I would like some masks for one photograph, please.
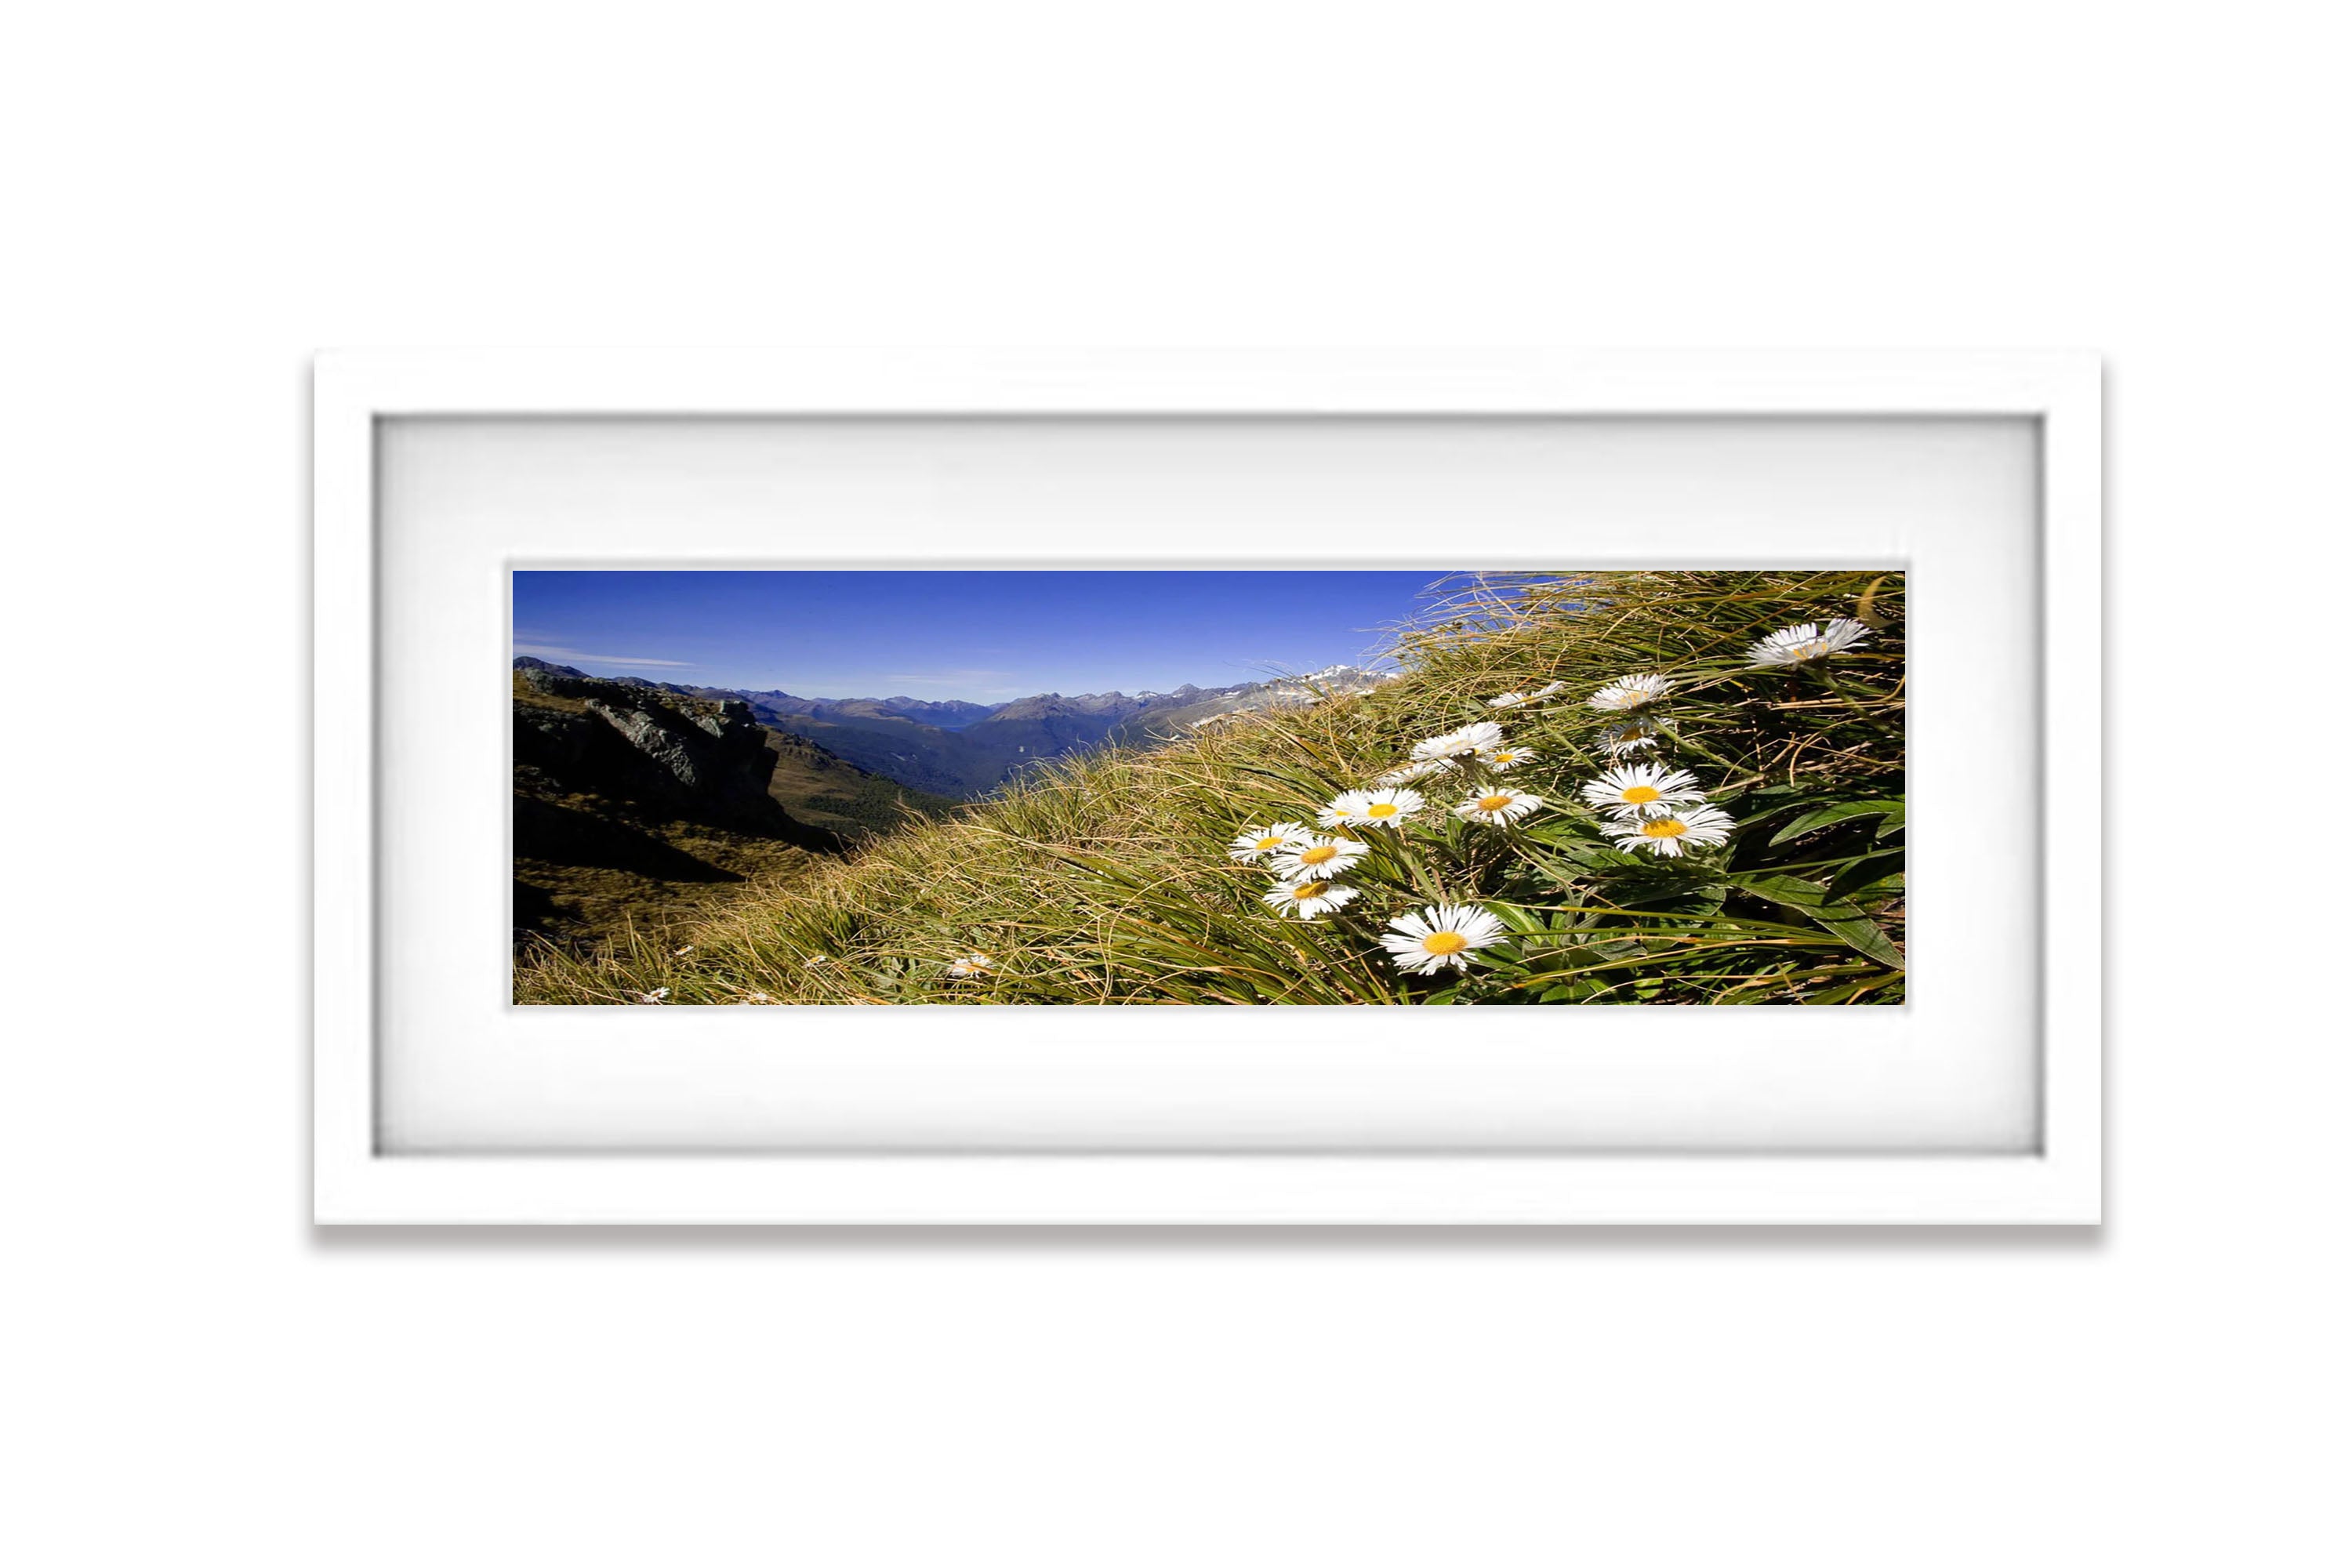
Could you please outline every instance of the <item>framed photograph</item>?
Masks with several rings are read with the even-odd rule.
[[[1503,1224],[2097,1224],[2100,1211],[2100,425],[2098,362],[2076,354],[335,354],[315,367],[318,835],[315,1216],[321,1223],[1467,1225]]]

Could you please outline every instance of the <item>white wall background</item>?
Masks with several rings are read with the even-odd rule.
[[[9,1037],[0,1104],[7,1251],[0,1555],[23,1563],[2311,1563],[2343,1560],[2347,1064],[2337,994],[2344,850],[2326,836],[2258,835],[2339,779],[2347,422],[2342,52],[2313,6],[564,6],[49,5],[13,17],[0,110],[0,430],[6,594]],[[2113,1219],[2103,1236],[1732,1234],[1324,1236],[311,1235],[304,1173],[305,354],[320,344],[813,343],[2097,346],[2111,354],[2114,635]]]

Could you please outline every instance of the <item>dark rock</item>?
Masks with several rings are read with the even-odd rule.
[[[532,668],[519,672],[522,686],[559,702],[514,702],[514,763],[544,776],[554,787],[636,803],[682,819],[703,821],[816,846],[830,843],[832,836],[793,819],[767,792],[777,759],[749,703],[733,697],[715,700],[667,692],[647,683],[605,679]]]

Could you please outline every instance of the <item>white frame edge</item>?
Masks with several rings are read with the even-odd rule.
[[[2064,778],[2069,799],[2101,798],[2103,444],[2100,361],[2089,353],[322,353],[314,366],[315,741],[314,1221],[320,1224],[1213,1225],[2098,1225],[2103,1194],[2103,969],[2084,975],[2079,954],[2103,952],[2103,847],[2095,836],[2044,837],[2043,910],[2068,915],[2042,921],[2042,1150],[2029,1156],[1163,1155],[383,1156],[374,1138],[374,431],[378,418],[405,414],[671,415],[2002,415],[2041,421],[2043,551],[2042,822],[2054,819],[2051,780]]]

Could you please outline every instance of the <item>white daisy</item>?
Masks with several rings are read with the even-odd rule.
[[[1490,771],[1507,771],[1533,760],[1538,754],[1532,748],[1519,747],[1497,747],[1478,752],[1476,761]]]
[[[1706,796],[1695,776],[1686,770],[1669,770],[1662,763],[1637,763],[1610,770],[1581,788],[1582,799],[1597,809],[1608,810],[1622,819],[1670,816],[1677,806],[1702,804]]]
[[[761,991],[754,991],[745,994],[744,1000],[748,1005],[773,1005],[774,999],[770,994]]]
[[[1528,694],[1531,700],[1544,700],[1568,689],[1568,682],[1554,680]]]
[[[1276,877],[1290,881],[1332,878],[1343,874],[1369,851],[1369,846],[1353,840],[1316,836],[1297,840],[1275,857],[1271,868]]]
[[[659,987],[648,992],[634,994],[637,1002],[642,1005],[662,1005],[667,1003],[671,991],[667,987]]]
[[[993,968],[993,960],[990,955],[972,951],[950,963],[946,970],[947,975],[953,978],[971,978],[983,976]]]
[[[1830,620],[1825,626],[1811,622],[1784,627],[1756,642],[1748,650],[1752,668],[1807,662],[1838,653],[1866,640],[1871,633],[1860,621],[1842,617]]]
[[[1498,745],[1503,740],[1501,727],[1490,721],[1478,721],[1419,742],[1412,748],[1411,756],[1415,761],[1460,758]]]
[[[1619,849],[1627,852],[1645,848],[1662,857],[1675,858],[1693,848],[1725,843],[1735,822],[1727,813],[1710,805],[1681,807],[1664,816],[1622,818],[1608,828]]]
[[[1506,710],[1526,706],[1534,700],[1530,693],[1513,689],[1488,700],[1486,705],[1492,709]]]
[[[1424,796],[1409,788],[1383,788],[1342,793],[1318,813],[1317,821],[1327,827],[1366,826],[1398,826],[1425,804]]]
[[[1655,720],[1639,716],[1608,725],[1597,737],[1598,742],[1606,748],[1612,757],[1657,744],[1664,727]]]
[[[1293,821],[1273,823],[1262,827],[1246,827],[1232,840],[1228,852],[1229,858],[1244,864],[1258,861],[1285,848],[1294,841],[1309,836],[1309,830],[1304,824]]]
[[[822,966],[831,962],[830,955],[820,952],[807,957],[803,962],[804,967],[814,968]]]
[[[1502,921],[1491,912],[1476,906],[1440,903],[1388,921],[1389,932],[1379,939],[1397,966],[1407,973],[1431,974],[1447,967],[1466,969],[1472,952],[1503,940],[1507,932]]]
[[[1588,700],[1589,707],[1604,711],[1627,711],[1643,707],[1663,698],[1675,683],[1670,678],[1655,674],[1643,674],[1622,678],[1597,690]]]
[[[681,958],[690,954],[696,950],[691,943],[675,950],[673,956]]]
[[[1359,897],[1357,889],[1342,886],[1328,879],[1286,882],[1263,896],[1263,901],[1278,911],[1309,921],[1342,907]]]
[[[1544,803],[1541,796],[1508,789],[1497,788],[1475,794],[1453,808],[1454,814],[1465,820],[1496,826],[1507,826],[1542,807]]]
[[[1456,764],[1451,759],[1440,758],[1409,763],[1379,775],[1372,781],[1374,787],[1391,787],[1411,784],[1452,772]]]

